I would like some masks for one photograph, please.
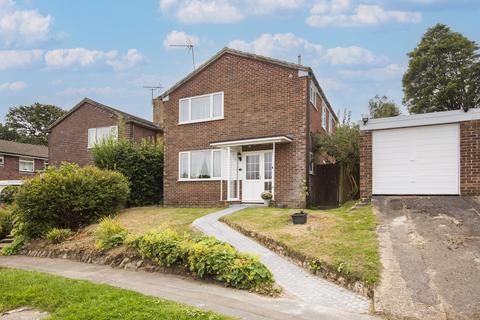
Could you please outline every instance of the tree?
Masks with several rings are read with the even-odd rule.
[[[10,108],[5,118],[5,127],[16,132],[21,137],[14,140],[15,141],[36,144],[48,145],[48,141],[47,132],[48,128],[53,122],[66,113],[64,110],[54,105],[45,105],[38,103],[32,104],[34,105],[14,107]]]
[[[478,45],[461,34],[453,31],[445,25],[438,24],[428,29],[415,49],[408,54],[410,58],[408,69],[403,77],[404,102],[411,113],[419,113],[434,112],[478,107],[480,100],[480,56],[478,52]]]
[[[359,186],[357,180],[359,171],[360,155],[360,151],[359,147],[360,143],[360,133],[358,125],[347,122],[338,126],[333,134],[329,135],[318,135],[316,141],[316,146],[315,151],[323,155],[327,155],[327,162],[332,160],[343,165],[344,173],[346,174],[351,185],[351,193],[349,196],[353,198],[359,192]]]
[[[0,123],[0,139],[3,140],[14,141],[19,142],[23,142],[23,141],[22,137],[18,134],[18,132],[12,129],[11,128]]]
[[[369,108],[370,118],[382,118],[396,116],[400,115],[400,110],[393,101],[388,99],[389,98],[385,96],[379,97],[381,96],[377,95],[375,97],[369,100]]]

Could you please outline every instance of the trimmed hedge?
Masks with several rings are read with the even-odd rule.
[[[48,167],[44,173],[26,181],[15,196],[17,222],[14,228],[19,229],[19,233],[29,238],[41,237],[53,228],[77,230],[81,227],[96,222],[101,218],[113,214],[125,206],[129,193],[128,181],[121,173],[108,170],[103,170],[93,166],[89,166],[81,168],[77,165],[64,163],[60,168]]]
[[[220,241],[212,237],[192,237],[186,234],[181,236],[171,229],[160,232],[150,232],[143,236],[137,237],[132,237],[127,240],[128,245],[137,249],[143,257],[151,260],[161,266],[170,267],[177,265],[187,267],[189,271],[201,278],[209,277],[223,282],[228,286],[242,289],[253,290],[262,293],[272,294],[276,293],[272,273],[255,257],[239,252],[229,244]]]
[[[145,140],[141,143],[135,143],[129,140],[121,140],[119,141],[107,140],[102,143],[95,146],[92,150],[92,154],[95,165],[100,168],[116,170],[125,175],[130,182],[131,193],[128,202],[128,206],[138,206],[158,204],[163,199],[163,144],[152,142]]]

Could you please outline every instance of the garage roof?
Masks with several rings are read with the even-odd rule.
[[[369,119],[364,125],[363,121],[359,121],[360,130],[376,130],[423,126],[463,122],[464,121],[480,120],[480,108],[470,109],[466,112],[462,110],[457,110],[437,112],[427,113],[423,114],[403,115],[392,117],[376,119]]]

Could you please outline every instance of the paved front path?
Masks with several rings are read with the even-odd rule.
[[[38,258],[19,256],[4,257],[0,256],[0,266],[17,268],[54,274],[69,278],[87,280],[99,283],[103,283],[122,288],[139,292],[143,294],[163,298],[242,319],[255,320],[318,320],[362,320],[373,319],[366,315],[354,315],[325,307],[309,305],[291,297],[279,298],[273,298],[265,297],[244,291],[226,288],[218,285],[192,280],[169,274],[159,273],[149,273],[141,271],[131,271],[116,269],[103,265],[96,265],[59,259]]]
[[[274,276],[277,283],[284,288],[285,291],[292,294],[308,304],[317,305],[354,313],[368,313],[369,309],[369,300],[361,296],[311,274],[293,263],[224,224],[218,221],[219,218],[245,208],[246,206],[238,205],[201,217],[193,222],[193,226],[207,234],[229,243],[241,251],[252,253],[259,256],[262,262],[270,269]]]

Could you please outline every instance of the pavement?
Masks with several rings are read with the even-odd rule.
[[[234,230],[225,224],[218,221],[219,218],[245,208],[247,205],[238,205],[201,217],[193,222],[193,226],[206,234],[214,236],[218,239],[229,243],[240,251],[251,253],[260,257],[261,262],[272,272],[276,282],[289,294],[294,296],[306,304],[310,305],[326,307],[343,312],[349,312],[354,315],[368,314],[369,308],[369,300],[362,296],[312,274],[283,257],[268,249],[253,240]]]
[[[103,265],[96,265],[60,259],[36,258],[21,256],[0,257],[0,266],[48,273],[74,279],[86,280],[109,285],[138,292],[147,295],[167,299],[242,319],[257,320],[288,320],[292,319],[305,320],[359,320],[374,319],[367,315],[354,314],[326,306],[307,303],[290,296],[279,298],[271,298],[240,290],[225,288],[221,286],[193,280],[174,275],[161,273],[151,273],[140,271],[129,271],[121,269],[116,269]]]
[[[451,319],[480,319],[480,204],[472,198],[451,196],[436,197],[379,197],[372,200],[380,224],[378,230],[381,256],[383,267],[382,280],[375,292],[374,308],[376,312],[393,318],[434,320]]]

